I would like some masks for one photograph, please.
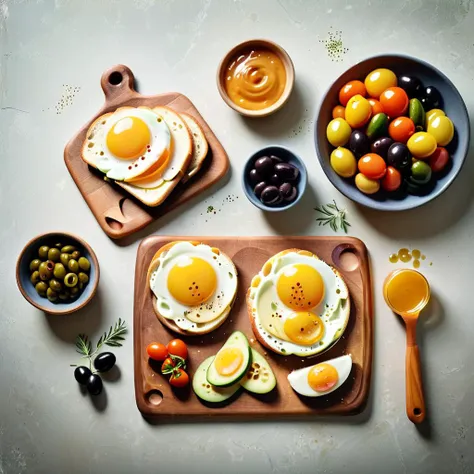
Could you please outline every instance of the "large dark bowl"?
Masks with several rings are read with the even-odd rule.
[[[315,123],[315,133],[314,137],[317,154],[322,167],[328,178],[337,189],[347,197],[360,204],[374,209],[388,211],[400,211],[419,207],[436,198],[448,188],[461,170],[469,148],[470,132],[469,118],[466,106],[460,94],[452,82],[438,69],[423,61],[409,56],[391,54],[372,57],[353,66],[340,76],[332,85],[323,98],[319,108]],[[400,193],[393,194],[380,191],[373,195],[365,195],[357,189],[354,183],[354,179],[344,179],[337,175],[330,165],[330,155],[332,148],[326,137],[326,128],[332,117],[332,110],[338,103],[338,92],[347,81],[358,79],[363,81],[368,73],[377,68],[389,68],[398,76],[404,74],[418,77],[425,86],[431,85],[436,87],[440,92],[443,98],[443,109],[448,117],[454,122],[455,134],[454,138],[447,148],[452,157],[452,167],[434,183],[428,194],[421,196],[417,196]]]

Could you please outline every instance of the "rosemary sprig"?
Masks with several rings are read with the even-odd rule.
[[[89,357],[91,355],[92,351],[92,344],[87,335],[83,334],[79,334],[76,339],[76,352],[77,352],[85,357]]]
[[[334,199],[333,202],[315,208],[316,211],[322,214],[322,217],[317,218],[320,227],[322,225],[329,225],[334,232],[338,232],[339,229],[343,230],[347,235],[348,229],[351,225],[346,219],[346,210],[339,209]]]

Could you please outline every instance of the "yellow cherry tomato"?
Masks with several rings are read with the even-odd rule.
[[[417,132],[410,137],[407,143],[408,148],[413,157],[420,159],[429,157],[436,150],[437,144],[436,140],[433,135],[426,132]]]
[[[445,146],[449,144],[453,138],[454,134],[454,126],[451,120],[447,116],[441,115],[443,116],[438,116],[429,121],[427,129],[427,132],[433,136],[437,142],[438,146]]]
[[[327,138],[331,145],[335,147],[341,146],[345,145],[348,141],[352,132],[351,128],[347,122],[347,121],[341,118],[338,118],[331,120],[327,127]]]
[[[355,178],[355,183],[358,189],[365,194],[373,194],[380,190],[380,181],[368,178],[362,173],[358,173]]]
[[[357,168],[357,163],[356,159],[354,155],[349,149],[342,147],[338,147],[331,153],[330,158],[330,162],[331,166],[338,175],[345,178],[349,178],[355,175]]]
[[[371,97],[378,99],[383,92],[388,88],[397,86],[397,77],[391,70],[383,68],[375,70],[368,74],[365,80],[365,84],[367,92]]]
[[[345,118],[349,125],[353,128],[358,128],[366,124],[370,118],[372,113],[372,109],[371,105],[368,100],[361,95],[355,95],[348,101],[345,112]]]
[[[425,128],[427,128],[429,124],[430,121],[439,116],[445,116],[445,112],[443,110],[439,109],[432,109],[426,113],[425,120]]]

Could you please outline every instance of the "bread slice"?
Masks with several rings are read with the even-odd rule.
[[[98,168],[96,163],[99,156],[100,150],[99,148],[94,146],[95,143],[105,143],[105,125],[107,121],[113,114],[112,111],[111,113],[107,113],[97,118],[90,126],[87,132],[81,151],[81,157],[86,163],[94,168]],[[91,142],[93,145],[89,146]]]
[[[193,155],[190,164],[186,173],[182,180],[183,184],[192,177],[197,174],[203,165],[209,149],[207,140],[201,127],[193,117],[186,113],[180,113],[180,115],[187,125],[191,133],[193,144]]]

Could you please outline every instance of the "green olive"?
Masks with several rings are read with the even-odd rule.
[[[34,286],[35,285],[40,281],[40,275],[38,270],[35,270],[32,274],[30,278],[30,280]]]
[[[85,285],[83,285],[85,284],[79,281],[78,285],[77,285],[79,289],[80,290],[82,291]]]
[[[79,266],[78,262],[74,259],[70,259],[68,263],[68,268],[71,272],[78,273],[79,271]]]
[[[53,262],[49,261],[45,262],[42,262],[39,267],[39,273],[41,280],[47,280],[51,278],[53,274],[54,264]]]
[[[71,288],[77,285],[78,281],[78,276],[74,273],[69,273],[65,276],[64,280],[64,284],[69,288]]]
[[[70,298],[70,294],[69,291],[64,291],[58,294],[59,298],[59,299],[64,301],[69,299]]]
[[[60,292],[62,289],[62,285],[59,281],[55,279],[51,279],[49,282],[49,284],[50,288],[56,292]]]
[[[31,272],[37,271],[41,263],[41,260],[39,259],[35,259],[33,260],[32,260],[29,267]]]
[[[70,293],[72,297],[75,297],[79,295],[80,291],[80,289],[76,286],[77,287],[73,287],[70,289]]]
[[[79,281],[84,284],[88,283],[89,279],[88,275],[86,273],[82,272],[81,271],[78,275]]]
[[[79,264],[80,269],[84,271],[89,271],[91,266],[89,260],[85,257],[81,257],[78,262]]]
[[[54,261],[54,262],[58,262],[60,258],[60,253],[59,249],[55,248],[50,248],[48,252],[48,259]]]
[[[46,293],[48,289],[48,286],[46,282],[42,281],[41,281],[36,284],[35,288],[38,294],[43,297],[46,296]]]
[[[41,246],[39,249],[38,254],[40,258],[40,259],[45,260],[48,258],[49,247],[47,246]]]
[[[76,250],[72,252],[71,257],[76,260],[78,260],[81,256],[81,252],[77,250]]]
[[[67,245],[63,247],[62,246],[61,252],[64,253],[71,253],[77,250],[73,245]]]
[[[61,249],[63,247],[62,243],[59,243],[59,242],[54,245],[54,246],[59,249]]]
[[[67,272],[65,266],[61,263],[56,263],[54,269],[53,273],[55,278],[59,280],[63,280]]]
[[[61,263],[65,266],[67,266],[69,259],[70,261],[71,255],[67,253],[61,253],[60,255],[60,259]]]
[[[49,301],[53,302],[57,301],[58,297],[58,296],[57,292],[56,292],[50,288],[48,288],[46,294],[47,297]]]

